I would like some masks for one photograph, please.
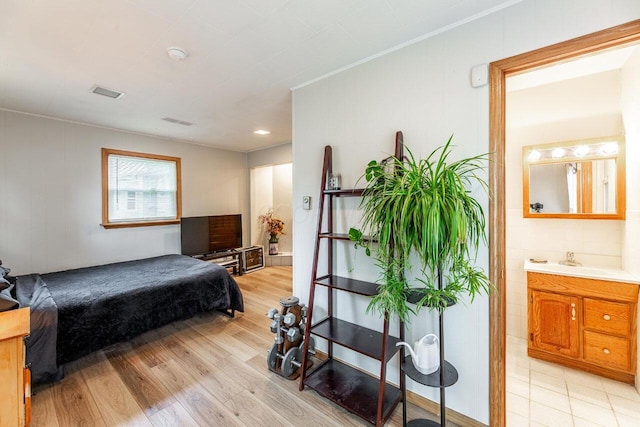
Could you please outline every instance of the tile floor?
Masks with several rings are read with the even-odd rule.
[[[609,427],[640,427],[640,395],[636,389],[630,385],[528,357],[526,340],[508,336],[507,341],[506,387],[507,417],[507,427],[531,426],[570,427],[604,426]]]

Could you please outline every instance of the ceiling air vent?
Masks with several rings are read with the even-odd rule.
[[[193,124],[193,123],[180,120],[169,117],[164,117],[166,118],[162,118],[162,120],[172,123],[179,124],[185,126],[192,126]]]
[[[91,92],[97,94],[109,97],[114,99],[118,99],[124,96],[126,94],[123,92],[109,89],[95,85],[91,88]]]

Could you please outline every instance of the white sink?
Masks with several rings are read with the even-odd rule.
[[[640,277],[628,273],[622,270],[616,269],[610,269],[598,267],[570,266],[559,264],[554,262],[542,263],[525,260],[524,265],[525,271],[529,271],[543,273],[596,279],[622,282],[640,284]]]

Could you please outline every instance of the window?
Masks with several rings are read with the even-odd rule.
[[[102,154],[103,220],[102,225],[107,228],[161,225],[179,223],[181,212],[181,193],[180,158],[132,152],[102,148]]]
[[[127,196],[127,209],[131,210],[135,210],[136,206],[136,192],[134,191],[128,191]]]

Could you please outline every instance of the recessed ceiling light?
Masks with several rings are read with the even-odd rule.
[[[256,134],[261,135],[267,135],[271,133],[270,131],[259,129],[261,130],[257,130],[253,132]]]
[[[188,51],[179,47],[171,47],[167,48],[167,53],[170,58],[174,60],[179,61],[186,59],[189,55]]]

